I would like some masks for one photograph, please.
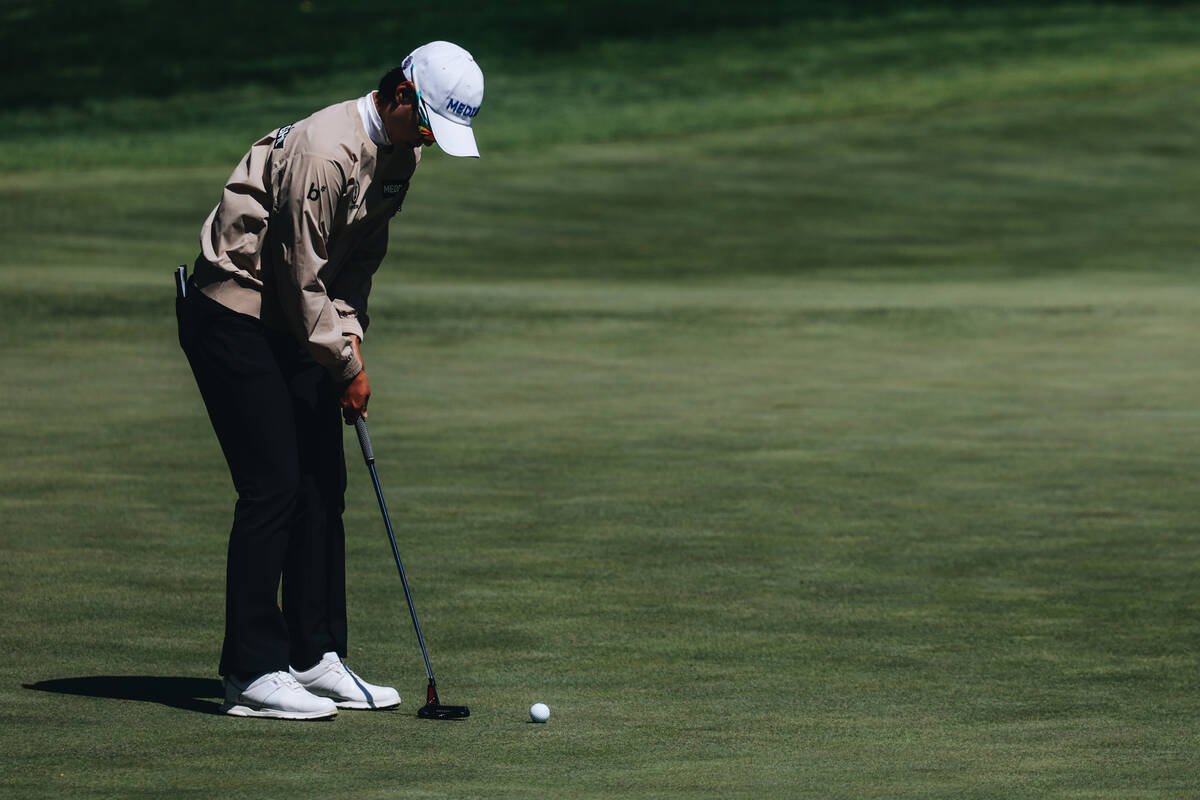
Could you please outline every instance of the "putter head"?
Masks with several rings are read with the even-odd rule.
[[[427,703],[417,711],[419,718],[445,720],[460,719],[468,717],[470,713],[468,707],[443,705],[440,703],[435,684],[431,678],[427,691]]]
[[[417,713],[420,718],[428,719],[449,720],[466,718],[470,715],[469,708],[465,706],[453,706],[429,703],[420,708]]]

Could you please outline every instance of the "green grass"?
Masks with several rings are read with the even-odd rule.
[[[764,59],[755,43],[786,47],[789,31],[744,30],[721,51],[727,70],[762,86],[749,102],[780,108],[729,126],[727,96],[680,95],[678,133],[664,116],[619,136],[630,110],[598,86],[596,105],[527,138],[521,123],[539,103],[515,74],[489,80],[495,154],[471,164],[427,154],[374,290],[365,353],[375,391],[370,422],[380,470],[444,700],[473,707],[461,725],[417,720],[424,671],[368,479],[347,436],[351,664],[400,688],[407,710],[305,726],[232,720],[211,714],[232,488],[174,334],[169,270],[192,257],[198,230],[234,160],[270,119],[343,87],[333,75],[285,103],[252,90],[209,127],[169,113],[143,133],[121,128],[134,109],[179,110],[191,100],[123,98],[97,107],[94,131],[61,166],[0,173],[0,300],[11,323],[0,356],[0,793],[24,797],[438,797],[1189,798],[1200,792],[1195,501],[1200,404],[1194,344],[1200,331],[1193,210],[1200,188],[1196,59],[1179,41],[1200,19],[1193,11],[1024,11],[1022,41],[1053,44],[1006,49],[1013,16],[987,13],[804,23],[813,64]],[[654,43],[597,43],[581,67],[551,53],[528,69],[543,96],[558,97],[634,56],[663,81],[712,57],[711,39],[693,33]],[[33,134],[41,123],[79,120],[64,110],[8,111],[4,165],[66,140]],[[539,699],[552,707],[549,725],[528,725],[524,709]],[[798,95],[796,77],[827,76]]]
[[[921,10],[858,21],[783,19],[776,27],[663,36],[652,42],[630,39],[601,39],[539,54],[496,47],[475,52],[486,75],[487,94],[476,124],[484,157],[521,158],[536,148],[642,139],[679,140],[682,134],[723,133],[733,145],[747,132],[778,124],[898,114],[897,127],[903,127],[906,115],[957,106],[1058,97],[1069,104],[1074,97],[1101,93],[1133,97],[1166,81],[1189,87],[1200,67],[1193,43],[1200,34],[1200,12],[1187,8],[1161,12],[1085,4],[1032,10],[1019,7],[954,14]],[[219,82],[202,73],[163,99],[136,93],[61,98],[51,93],[48,107],[11,106],[0,109],[0,171],[117,167],[128,171],[208,165],[227,171],[253,140],[320,107],[370,90],[393,59],[385,54],[360,67],[334,64],[281,86],[282,77],[264,68],[262,82]]]

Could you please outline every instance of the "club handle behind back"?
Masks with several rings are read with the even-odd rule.
[[[365,462],[369,466],[373,465],[375,460],[366,423],[360,415],[355,421],[355,425],[356,431]]]

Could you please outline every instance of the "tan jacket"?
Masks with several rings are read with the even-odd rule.
[[[354,100],[327,107],[300,121],[273,131],[255,143],[230,176],[221,199],[201,230],[201,252],[195,267],[195,283],[207,296],[233,310],[260,318],[270,327],[291,331],[338,382],[349,382],[362,368],[348,337],[361,337],[368,324],[367,303],[371,280],[387,249],[388,221],[399,210],[420,157],[420,149],[380,147],[369,140]]]

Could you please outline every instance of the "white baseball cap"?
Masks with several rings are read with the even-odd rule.
[[[439,147],[451,156],[480,157],[471,127],[471,123],[483,100],[484,84],[482,72],[469,52],[455,44],[442,41],[435,41],[419,47],[404,59],[402,66],[406,76],[416,86],[427,111],[432,131]]]

